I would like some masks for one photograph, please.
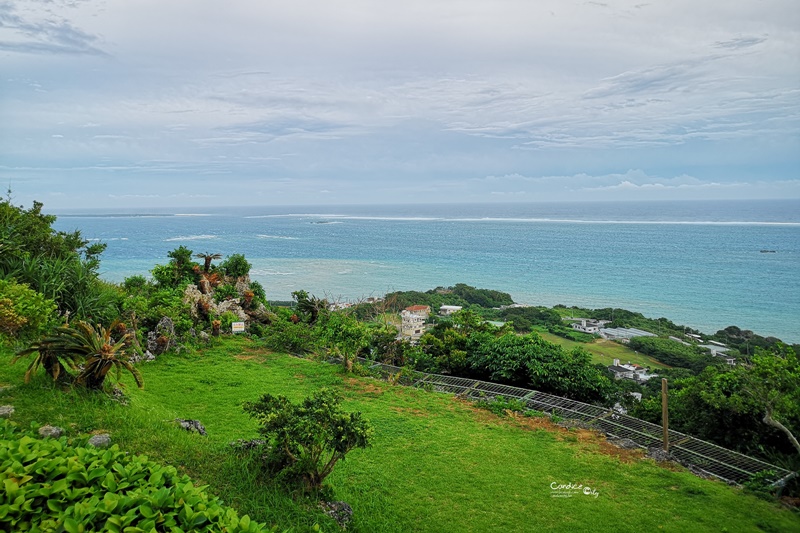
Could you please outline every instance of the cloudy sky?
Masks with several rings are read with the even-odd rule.
[[[594,1],[546,0],[305,0],[281,1],[265,0],[0,0],[0,185],[11,188],[17,204],[39,199],[48,207],[179,206],[648,199],[800,198],[800,4],[795,0],[624,0]]]

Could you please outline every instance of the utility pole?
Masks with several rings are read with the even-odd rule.
[[[668,422],[668,392],[667,379],[662,377],[662,418],[663,440],[663,449],[667,454],[669,451]]]

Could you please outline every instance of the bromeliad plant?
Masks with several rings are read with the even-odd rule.
[[[141,374],[130,361],[131,339],[129,333],[123,333],[116,341],[111,335],[116,331],[120,331],[119,323],[115,322],[107,329],[99,325],[96,327],[84,321],[79,321],[73,326],[58,327],[54,334],[44,338],[18,353],[13,362],[32,354],[37,354],[26,371],[25,377],[26,383],[40,367],[44,367],[47,373],[55,380],[70,377],[69,369],[78,373],[74,377],[75,382],[90,389],[103,389],[108,375],[112,369],[116,370],[116,379],[119,383],[122,369],[127,370],[133,377],[138,387],[143,388],[143,380]]]

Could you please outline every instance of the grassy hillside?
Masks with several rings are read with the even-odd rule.
[[[376,428],[373,448],[353,451],[328,479],[333,499],[345,500],[355,509],[351,531],[616,531],[800,531],[798,515],[718,482],[702,480],[686,472],[667,469],[641,458],[639,453],[617,450],[589,432],[556,428],[547,419],[501,418],[450,396],[394,386],[374,380],[341,374],[338,367],[265,351],[246,338],[216,340],[208,349],[161,356],[157,361],[142,365],[146,389],[127,386],[131,404],[126,407],[98,395],[59,391],[43,378],[22,385],[23,363],[9,367],[10,352],[0,353],[0,385],[15,385],[0,394],[0,404],[14,404],[16,411],[12,418],[25,426],[34,420],[67,428],[69,433],[109,431],[121,447],[179,467],[203,483],[230,504],[257,520],[276,525],[279,530],[307,531],[317,522],[324,531],[337,531],[339,526],[320,512],[312,499],[293,499],[280,488],[254,478],[227,452],[227,443],[238,438],[255,438],[255,426],[241,410],[241,403],[268,392],[298,399],[323,386],[337,387],[344,395],[347,410],[361,410]],[[199,419],[208,430],[208,438],[181,431],[168,422],[176,417]],[[580,493],[567,497],[554,497],[551,484],[581,484],[596,491],[597,497]]]

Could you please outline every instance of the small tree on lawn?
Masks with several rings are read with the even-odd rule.
[[[364,448],[369,445],[373,432],[371,425],[362,417],[360,412],[345,413],[340,406],[341,396],[331,389],[323,388],[298,404],[294,404],[284,396],[263,395],[258,401],[244,403],[244,411],[260,423],[259,432],[266,438],[266,453],[261,453],[262,466],[270,473],[291,482],[300,482],[308,490],[319,489],[338,461],[344,459],[346,454],[355,448]]]
[[[343,367],[348,372],[352,371],[354,362],[360,350],[370,345],[371,334],[366,325],[360,322],[353,316],[341,311],[330,313],[325,320],[318,323],[318,327],[320,331],[320,336],[327,345],[330,352],[341,354]]]

